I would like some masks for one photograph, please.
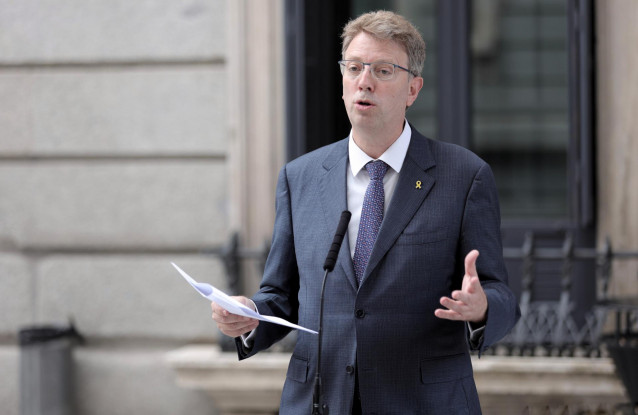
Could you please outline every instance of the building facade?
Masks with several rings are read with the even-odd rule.
[[[18,330],[34,325],[67,324],[71,317],[87,343],[74,349],[76,409],[78,414],[184,413],[210,414],[213,406],[205,394],[179,389],[164,361],[165,352],[188,342],[213,341],[216,335],[207,302],[197,297],[170,265],[172,260],[196,276],[221,285],[224,281],[222,266],[215,256],[202,254],[225,242],[229,229],[229,186],[228,30],[229,2],[218,0],[128,2],[124,1],[57,2],[2,0],[0,4],[0,368],[0,413],[11,415],[19,414],[20,351],[17,342]]]
[[[287,159],[348,134],[338,84],[338,34],[343,21],[366,8],[390,7],[416,20],[428,43],[424,90],[411,117],[427,135],[468,145],[497,163],[497,181],[504,185],[506,235],[517,245],[525,228],[557,234],[560,242],[566,230],[574,230],[583,246],[597,248],[609,237],[614,250],[638,251],[638,123],[634,113],[638,107],[637,3],[632,0],[564,1],[432,1],[320,2],[285,0],[99,1],[78,3],[67,0],[53,4],[37,0],[0,0],[0,374],[0,406],[6,415],[19,414],[19,330],[33,325],[66,324],[71,317],[88,342],[74,349],[77,413],[84,415],[145,413],[164,414],[211,414],[215,404],[205,393],[181,388],[165,360],[166,352],[187,344],[214,342],[220,338],[210,319],[210,306],[187,286],[169,264],[172,260],[198,279],[224,288],[228,280],[217,250],[236,232],[243,247],[259,249],[270,237],[274,213],[274,189],[278,170]],[[615,262],[610,296],[638,296],[638,261]],[[591,22],[590,37],[571,38],[589,53],[575,68],[568,37],[585,22]],[[595,298],[595,283],[592,278],[573,294],[589,305]],[[243,289],[248,294],[257,287],[258,273],[244,273]],[[579,68],[592,75],[586,82],[592,89],[570,84]],[[442,97],[465,93],[447,113],[441,111]],[[471,43],[460,49],[455,34],[465,33]],[[323,80],[324,67],[318,61],[334,67],[333,78]],[[590,21],[569,17],[586,7]],[[504,106],[521,108],[502,117]],[[522,290],[513,264],[513,283]],[[524,183],[524,194],[518,194],[516,184]],[[454,69],[444,78],[441,67]],[[526,176],[508,177],[522,170]]]

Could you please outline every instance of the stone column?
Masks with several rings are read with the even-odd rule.
[[[284,161],[285,136],[284,77],[284,5],[282,0],[232,0],[227,2],[229,18],[228,37],[228,48],[229,146],[229,162],[230,228],[239,232],[242,247],[258,249],[270,241],[274,219],[275,189],[278,172]],[[254,292],[261,277],[252,263],[244,263],[248,281],[244,282],[246,295]]]
[[[638,43],[638,27],[635,23],[638,18],[638,2],[631,0],[597,0],[596,7],[597,57],[596,61],[597,85],[597,127],[598,231],[600,238],[610,237],[614,251],[638,250],[638,180],[638,118],[635,113],[638,106],[638,50],[630,45]],[[638,260],[625,260],[615,262],[610,295],[624,297],[638,295]]]

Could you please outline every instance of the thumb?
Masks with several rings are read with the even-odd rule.
[[[248,298],[244,296],[233,296],[231,298],[237,301],[246,306],[254,311],[258,311],[255,308],[254,303]]]
[[[473,250],[469,252],[465,258],[465,274],[471,277],[477,277],[478,275],[476,268],[476,261],[479,255],[479,253],[477,250]]]

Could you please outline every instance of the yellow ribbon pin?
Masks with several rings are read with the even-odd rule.
[[[416,181],[416,189],[421,189],[422,182],[420,181]]]

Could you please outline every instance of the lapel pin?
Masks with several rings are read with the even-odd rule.
[[[420,181],[416,181],[416,189],[421,189],[422,182]]]

